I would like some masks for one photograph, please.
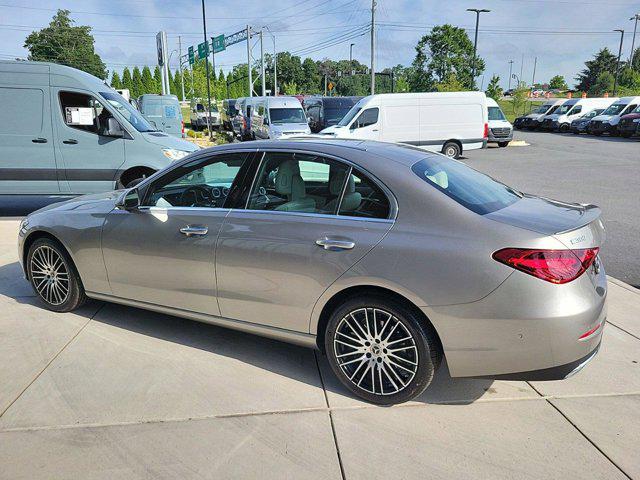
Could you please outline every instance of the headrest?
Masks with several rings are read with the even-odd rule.
[[[295,176],[300,177],[300,172],[298,162],[293,160],[287,160],[280,164],[277,171],[275,179],[275,186],[277,194],[288,195],[292,194],[293,179]]]
[[[344,185],[344,179],[347,172],[348,171],[342,170],[333,175],[331,179],[329,184],[329,188],[331,195],[338,196],[342,194],[342,190]],[[350,174],[349,178],[346,191],[345,193],[347,194],[355,192],[355,183],[354,176]]]

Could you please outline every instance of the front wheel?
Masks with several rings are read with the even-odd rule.
[[[374,295],[349,299],[331,315],[325,335],[325,348],[331,368],[339,379],[352,393],[369,402],[382,405],[389,405],[408,401],[418,396],[429,386],[439,365],[441,356],[435,331],[414,313],[395,302]]]
[[[456,143],[454,142],[449,142],[445,143],[442,149],[442,153],[447,156],[451,158],[457,158],[461,155],[462,151],[461,147]]]
[[[64,248],[57,242],[49,238],[43,238],[35,241],[31,246],[28,253],[26,263],[28,277],[33,289],[48,309],[57,312],[68,312],[76,309],[82,305],[86,300],[84,289],[80,278],[70,257]]]
[[[570,126],[566,124],[561,124],[559,127],[559,132],[562,133],[568,133],[570,129]]]
[[[509,144],[510,143],[506,141],[504,142],[498,142],[498,146],[502,148],[507,147]]]

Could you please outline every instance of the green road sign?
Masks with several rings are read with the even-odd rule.
[[[188,49],[188,56],[189,64],[192,65],[195,63],[194,47],[193,46],[189,46]]]
[[[208,42],[203,42],[199,44],[198,45],[198,58],[200,59],[204,59],[208,56],[209,52],[209,46]]]
[[[224,35],[220,35],[216,37],[212,37],[213,51],[214,53],[218,53],[225,50],[226,46],[225,45],[225,37]]]

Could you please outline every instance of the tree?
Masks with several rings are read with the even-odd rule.
[[[486,91],[486,96],[495,100],[499,100],[503,95],[503,89],[499,86],[500,77],[494,74],[491,78]]]
[[[99,55],[94,52],[94,39],[91,33],[91,26],[74,26],[74,21],[70,19],[68,10],[58,10],[49,25],[42,30],[32,32],[26,39],[24,45],[29,51],[29,60],[52,62],[69,66],[85,71],[103,80],[107,78],[108,72]]]
[[[114,71],[112,75],[111,81],[110,84],[114,89],[123,89],[122,82],[118,73]]]
[[[298,92],[298,88],[296,84],[292,82],[285,82],[283,85],[283,89],[284,95],[296,95]]]
[[[520,82],[520,84],[516,86],[511,96],[511,100],[512,112],[517,115],[521,112],[522,114],[527,103],[527,97],[529,89],[524,82]]]
[[[605,93],[613,91],[614,79],[614,75],[610,73],[605,71],[600,73],[597,78],[588,91],[590,95],[595,96],[601,96]]]
[[[599,77],[603,73],[608,73],[614,76],[616,69],[617,57],[605,47],[596,54],[593,59],[585,62],[586,68],[581,71],[575,79],[578,82],[575,89],[582,91],[591,91],[591,87],[595,84]]]
[[[429,34],[423,36],[415,47],[416,55],[412,64],[413,71],[409,81],[412,91],[426,91],[433,90],[437,84],[447,84],[453,73],[459,83],[466,86],[475,88],[475,82],[472,77],[473,53],[473,44],[467,35],[465,29],[446,24],[433,28]],[[485,68],[485,61],[476,56],[475,69],[477,75],[481,75]]]
[[[153,76],[155,84],[155,89],[158,93],[162,92],[162,76],[161,71],[159,66],[156,66],[154,70],[154,74]]]
[[[132,78],[133,88],[131,94],[132,98],[136,98],[144,93],[143,89],[142,78],[140,70],[136,65],[133,70]]]
[[[141,78],[142,88],[143,93],[148,93],[146,94],[155,93],[159,93],[156,87],[155,81],[152,76],[150,68],[148,66],[144,66],[142,70]]]
[[[122,80],[122,88],[124,89],[128,89],[131,93],[133,90],[133,82],[132,78],[131,73],[128,67],[125,67],[123,71]]]
[[[446,80],[435,84],[435,90],[439,92],[449,92],[464,91],[465,89],[464,85],[460,81],[455,73],[450,73]]]
[[[567,90],[568,86],[563,76],[559,75],[554,75],[549,82],[549,89]]]
[[[637,48],[636,47],[632,56],[631,66],[634,70],[639,71],[640,71],[640,47]]]

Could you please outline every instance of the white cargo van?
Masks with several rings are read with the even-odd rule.
[[[518,117],[513,121],[514,128],[519,129],[527,128],[528,129],[537,129],[540,125],[539,121],[546,115],[552,114],[558,107],[566,101],[566,99],[553,99],[547,101],[533,110],[529,114]]]
[[[629,97],[623,97],[619,99],[612,104],[601,114],[593,118],[589,124],[588,132],[597,136],[607,133],[613,135],[617,135],[617,126],[622,116],[632,112],[640,103],[640,96],[631,96]]]
[[[619,99],[617,98],[609,98],[603,97],[601,98],[576,98],[567,100],[551,114],[547,115],[542,119],[541,126],[542,130],[557,130],[563,133],[570,131],[571,122],[575,119],[578,118],[583,114],[589,111],[600,108],[605,109]]]
[[[307,118],[299,99],[292,96],[260,96],[258,97],[250,97],[245,99],[246,110],[245,115],[245,139],[251,140],[256,139],[284,139],[288,137],[307,134],[311,133]]]
[[[488,140],[489,143],[497,143],[499,147],[507,147],[513,139],[513,126],[506,118],[498,103],[493,98],[487,98],[488,118],[489,129]]]
[[[438,92],[434,93],[413,93],[381,94],[364,97],[353,107],[337,125],[322,130],[319,134],[329,136],[410,144],[427,150],[441,152],[448,156],[456,158],[465,150],[484,148],[487,144],[488,128],[487,99],[484,92]]]

